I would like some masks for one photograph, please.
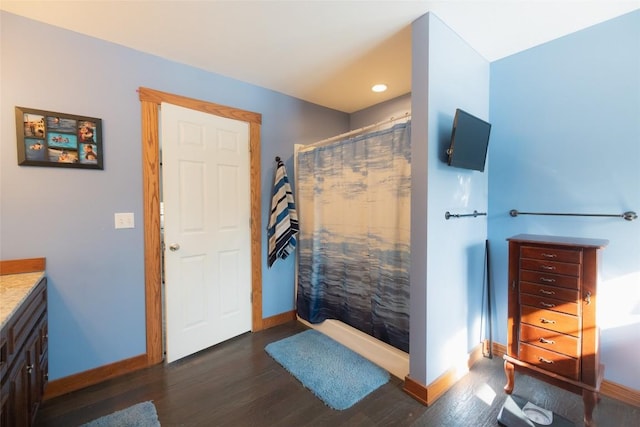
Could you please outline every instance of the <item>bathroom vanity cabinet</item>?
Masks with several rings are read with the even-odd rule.
[[[0,334],[0,426],[32,426],[37,410],[41,402],[48,379],[48,334],[47,311],[47,281],[43,271],[15,274],[1,274],[0,279],[0,286],[2,326]]]

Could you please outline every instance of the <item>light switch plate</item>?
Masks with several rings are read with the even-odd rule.
[[[114,213],[115,228],[117,229],[130,228],[134,228],[134,213]]]

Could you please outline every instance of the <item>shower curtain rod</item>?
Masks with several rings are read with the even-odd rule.
[[[358,134],[385,124],[404,119],[411,119],[411,112],[406,112],[403,116],[397,117],[393,117],[393,116],[388,119],[371,124],[351,131],[328,138],[319,141],[305,146],[298,151],[302,152],[311,149],[316,148],[347,137]]]

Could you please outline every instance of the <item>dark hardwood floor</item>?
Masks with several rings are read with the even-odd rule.
[[[305,326],[293,322],[264,331],[246,334],[167,366],[155,366],[44,402],[37,415],[36,425],[41,427],[54,426],[72,427],[143,401],[152,400],[156,407],[162,427],[179,426],[433,426],[497,426],[497,415],[506,397],[502,390],[505,380],[501,358],[483,359],[449,391],[428,408],[417,402],[402,391],[402,382],[395,378],[346,411],[336,411],[327,407],[263,351],[267,344],[303,330]],[[515,394],[568,418],[578,427],[582,426],[582,397],[516,373]],[[603,396],[594,413],[599,427],[636,427],[640,425],[640,409]]]

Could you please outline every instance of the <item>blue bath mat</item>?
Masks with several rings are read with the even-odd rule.
[[[268,354],[280,364],[327,405],[335,410],[343,410],[349,408],[375,390],[389,381],[389,373],[358,354],[319,332],[312,330],[308,330],[267,345],[265,349]]]
[[[161,427],[158,418],[155,406],[151,401],[146,401],[102,417],[88,423],[82,425],[81,427],[112,427],[116,426],[121,427]]]

